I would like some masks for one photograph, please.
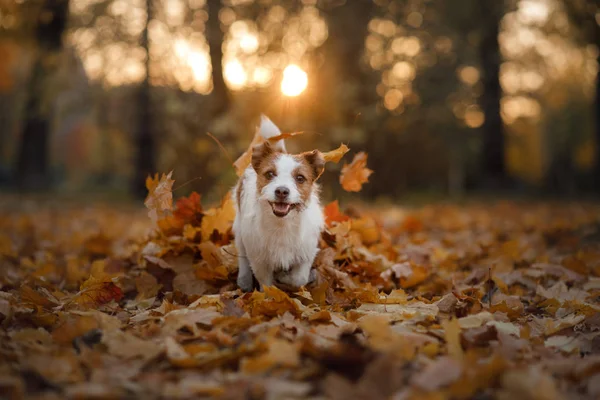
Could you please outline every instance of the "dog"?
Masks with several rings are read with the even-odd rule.
[[[265,142],[252,148],[251,165],[246,169],[233,190],[237,210],[233,226],[239,262],[238,285],[243,291],[251,291],[254,287],[253,275],[262,288],[279,283],[296,288],[306,285],[311,277],[311,268],[319,249],[319,239],[324,226],[324,217],[319,197],[319,188],[317,181],[324,171],[325,161],[322,153],[317,150],[293,155],[286,152],[284,140],[271,143],[268,139],[281,134],[279,128],[265,116],[261,116],[261,121],[258,129]]]

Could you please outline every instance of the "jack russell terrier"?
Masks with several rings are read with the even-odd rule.
[[[310,282],[312,264],[319,250],[318,245],[320,235],[324,225],[324,218],[319,198],[319,187],[316,182],[324,170],[325,161],[321,152],[317,150],[294,155],[287,153],[283,139],[272,144],[268,139],[281,134],[280,129],[270,120],[262,115],[259,131],[265,142],[252,148],[252,163],[243,173],[234,189],[237,211],[233,226],[239,261],[238,286],[244,291],[251,291],[253,287],[253,274],[261,286],[269,286],[278,283],[298,288]]]

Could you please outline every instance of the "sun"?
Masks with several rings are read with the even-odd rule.
[[[281,84],[281,89],[282,93],[286,96],[293,97],[300,95],[306,88],[308,83],[308,78],[306,72],[296,65],[290,64],[284,69],[283,74],[283,78]]]

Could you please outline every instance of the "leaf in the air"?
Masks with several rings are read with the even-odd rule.
[[[344,190],[351,192],[357,192],[361,190],[364,183],[368,182],[368,178],[374,172],[366,167],[367,161],[367,154],[364,152],[358,152],[355,156],[351,164],[344,164],[340,177],[340,182]]]
[[[329,162],[338,163],[341,159],[349,150],[349,148],[344,144],[342,144],[336,149],[322,154],[326,162]]]

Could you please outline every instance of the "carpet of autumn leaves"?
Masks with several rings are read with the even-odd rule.
[[[318,279],[304,290],[290,293],[268,286],[263,292],[243,293],[236,288],[237,259],[230,231],[235,209],[227,196],[219,206],[204,210],[198,193],[179,199],[173,207],[170,175],[148,179],[150,219],[144,210],[94,205],[71,205],[0,198],[0,393],[9,398],[73,398],[384,399],[498,398],[503,399],[597,399],[600,392],[600,207],[590,204],[542,204],[502,202],[459,206],[437,205],[415,209],[391,208],[375,210],[352,208],[342,210],[336,201],[326,206],[327,230],[322,234],[321,251],[315,264]]]

